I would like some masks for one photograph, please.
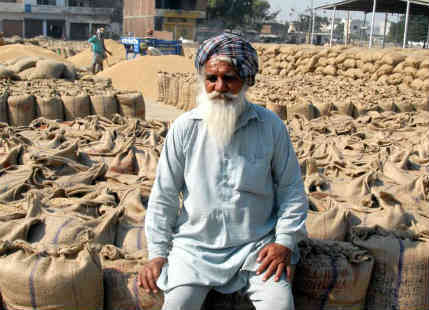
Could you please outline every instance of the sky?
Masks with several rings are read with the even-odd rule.
[[[282,10],[278,17],[278,21],[283,22],[288,20],[292,20],[296,18],[297,14],[304,13],[305,10],[312,7],[312,1],[314,1],[314,6],[316,7],[325,4],[333,3],[335,0],[266,0],[270,3],[272,10]],[[363,19],[363,12],[351,12],[351,19]],[[330,10],[323,11],[319,10],[316,14],[328,17],[332,14]],[[336,16],[338,18],[346,18],[346,13],[337,11]],[[384,14],[376,14],[376,22],[379,21],[384,20]],[[296,13],[291,12],[292,8]],[[367,16],[367,20],[369,20],[369,16]],[[289,14],[292,13],[292,15]]]

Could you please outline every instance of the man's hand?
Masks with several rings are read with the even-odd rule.
[[[292,251],[288,248],[284,246],[277,243],[270,243],[262,249],[259,253],[257,261],[260,265],[257,270],[257,274],[265,273],[263,277],[264,281],[268,280],[274,273],[275,276],[274,281],[278,282],[283,272],[287,271],[287,268],[290,264],[290,262]],[[287,275],[289,279],[290,275]]]
[[[139,273],[139,286],[143,286],[147,293],[154,292],[152,293],[157,293],[159,289],[156,284],[157,279],[160,275],[162,268],[167,261],[167,259],[163,257],[156,257],[151,260],[143,266],[141,271]]]

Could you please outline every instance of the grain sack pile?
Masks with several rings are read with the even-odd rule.
[[[38,46],[33,45],[15,44],[7,44],[9,45],[0,46],[0,63],[5,64],[9,61],[16,60],[14,59],[25,57],[38,57],[50,59],[64,62],[65,58],[45,48]]]
[[[0,146],[2,151],[0,182],[0,202],[2,206],[0,220],[0,261],[8,267],[1,270],[0,291],[6,309],[98,309],[121,310],[141,308],[146,309],[161,309],[162,295],[149,295],[136,285],[138,266],[147,260],[146,245],[143,227],[146,203],[154,178],[156,165],[168,128],[168,123],[125,118],[117,115],[111,120],[97,116],[90,116],[77,120],[62,123],[42,118],[33,121],[28,128],[2,126]]]
[[[250,101],[264,106],[278,114],[284,121],[290,115],[298,113],[308,119],[312,119],[328,115],[332,112],[348,115],[354,117],[365,115],[371,111],[385,111],[404,112],[425,110],[429,112],[429,104],[422,91],[398,86],[380,85],[373,81],[353,80],[340,80],[335,77],[325,77],[309,75],[298,75],[285,78],[262,76],[257,76],[256,85],[249,89],[247,96]],[[186,111],[196,106],[195,97],[198,93],[199,89],[197,76],[193,73],[171,73],[161,70],[158,74],[158,96],[157,101],[164,104],[173,106]]]
[[[3,92],[0,98],[0,121],[17,126],[27,126],[32,121],[38,117],[42,117],[53,120],[65,121],[70,121],[80,117],[84,117],[88,115],[97,115],[112,119],[115,114],[142,119],[145,119],[145,104],[144,99],[141,93],[130,91],[117,91],[112,88],[110,80],[92,76],[87,76],[77,80],[73,81],[61,79],[38,79],[30,81],[13,81],[6,79],[0,81],[0,86]]]

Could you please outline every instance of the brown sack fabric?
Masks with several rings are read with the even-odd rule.
[[[136,256],[126,258],[120,250],[111,245],[108,245],[103,247],[100,253],[102,263],[105,291],[105,303],[104,310],[134,310],[138,309],[151,310],[160,310],[163,303],[163,297],[162,293],[155,294],[151,293],[146,293],[144,289],[138,285],[138,273],[147,260],[147,256]]]
[[[365,298],[372,271],[374,260],[367,252],[349,243],[329,241],[317,241],[308,239],[300,243],[300,248],[302,255],[301,261],[298,263],[294,283],[294,294],[296,309],[301,310],[363,310],[365,305]]]
[[[103,310],[103,300],[104,296],[102,271],[98,256],[92,254],[86,244],[75,245],[56,249],[37,249],[22,241],[0,242],[0,263],[2,267],[0,271],[0,286],[4,307],[11,310],[26,309],[53,310]]]
[[[420,241],[414,240],[415,236],[397,231],[395,234],[387,232],[379,228],[371,229],[355,229],[352,243],[366,250],[374,257],[375,261],[373,273],[370,284],[368,288],[367,299],[365,310],[394,309],[420,310],[429,308],[429,296],[428,292],[429,282],[428,264],[429,250],[429,243],[425,240]]]

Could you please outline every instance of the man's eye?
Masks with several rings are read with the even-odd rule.
[[[207,80],[212,83],[216,82],[217,80],[217,76],[211,75],[210,75],[206,77],[206,81]]]

